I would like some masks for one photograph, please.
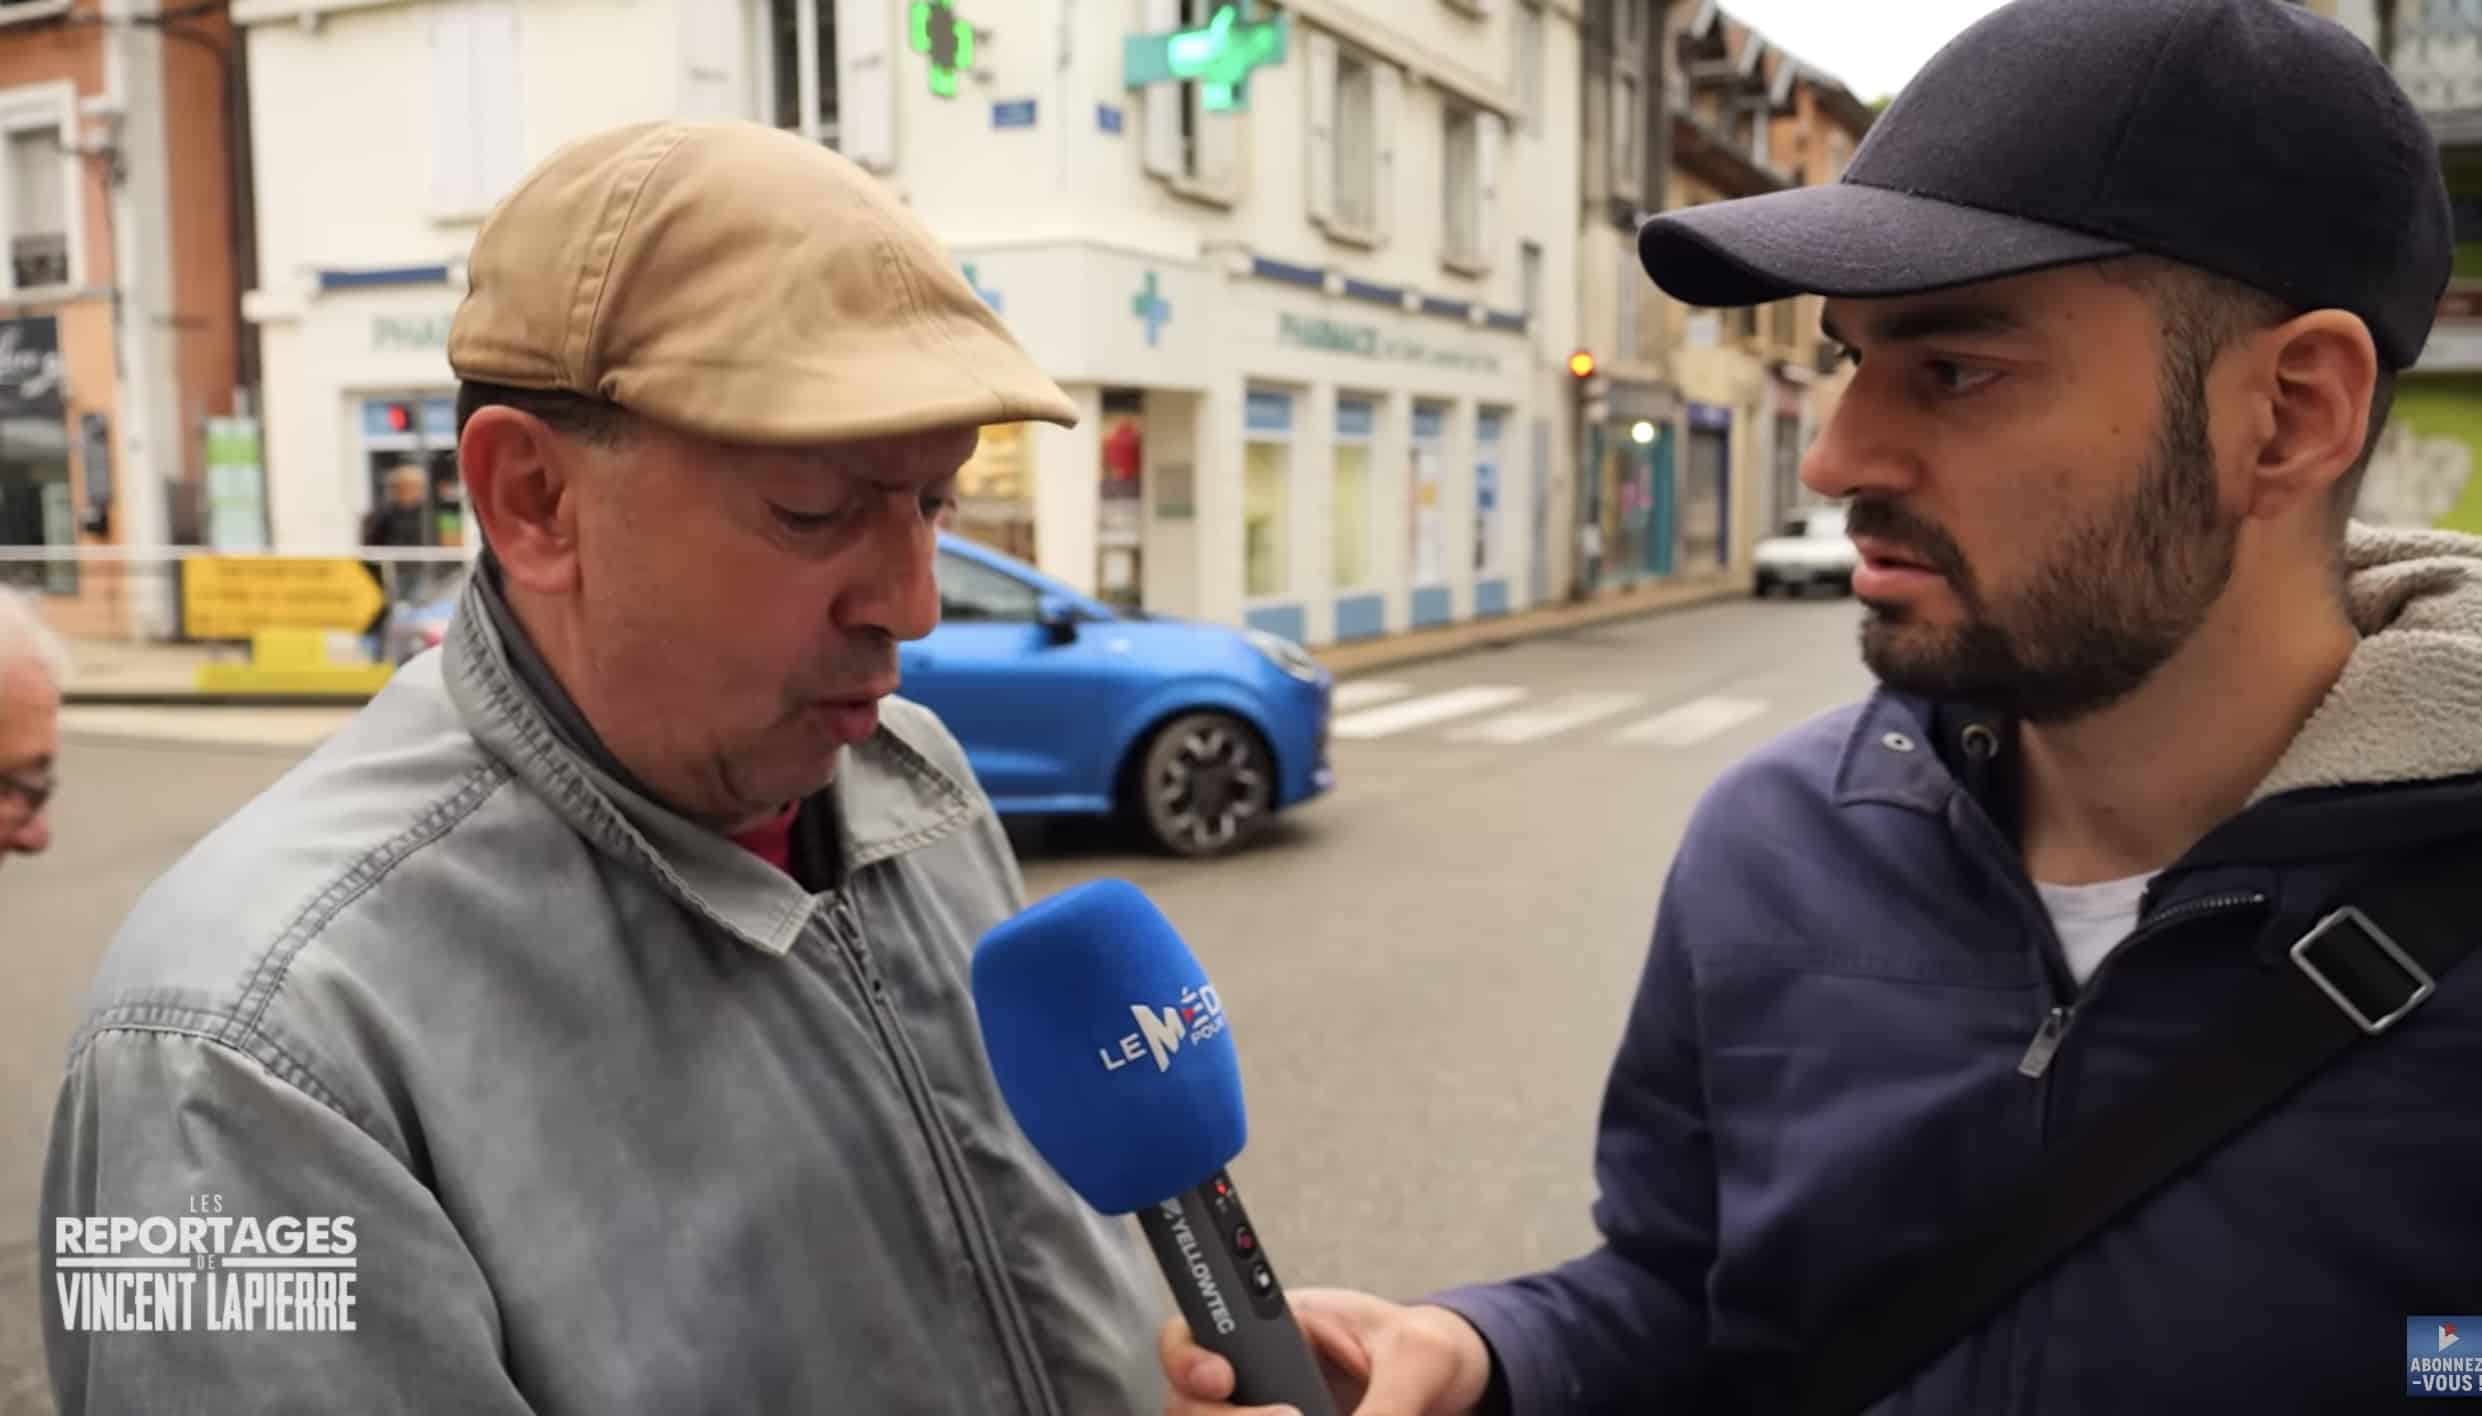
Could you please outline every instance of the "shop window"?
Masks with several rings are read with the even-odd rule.
[[[1292,590],[1289,556],[1289,519],[1293,398],[1282,392],[1252,391],[1247,396],[1243,489],[1244,595],[1251,597],[1282,595]]]
[[[1445,538],[1446,533],[1444,495],[1446,405],[1422,404],[1414,408],[1409,473],[1409,562],[1412,584],[1419,586],[1437,584],[1445,579],[1447,568]]]
[[[1368,399],[1338,399],[1333,457],[1332,502],[1332,586],[1339,591],[1363,588],[1374,580],[1374,532],[1373,441],[1377,416],[1376,405]]]
[[[0,545],[68,549],[77,544],[65,423],[57,415],[0,419]],[[5,580],[31,590],[60,595],[76,593],[76,562],[65,560],[6,566]]]
[[[360,405],[365,509],[357,532],[362,545],[375,550],[369,561],[390,602],[426,599],[452,586],[461,571],[456,563],[385,555],[388,549],[425,550],[463,545],[465,512],[456,464],[453,398],[438,394],[369,398]]]
[[[1146,497],[1145,396],[1141,390],[1105,388],[1101,394],[1101,420],[1098,432],[1100,479],[1098,503],[1096,595],[1108,603],[1132,609],[1139,608],[1143,598]]]
[[[982,427],[973,453],[960,468],[956,481],[957,507],[948,527],[953,533],[1029,562],[1035,559],[1035,537],[1028,438],[1024,424],[1010,423]]]
[[[1507,558],[1505,524],[1505,410],[1483,410],[1477,414],[1475,432],[1475,499],[1474,568],[1479,578],[1493,578],[1505,573]]]
[[[58,323],[52,316],[31,316],[0,322],[0,546],[71,548],[78,542],[72,485],[68,412],[63,397]],[[51,594],[68,595],[77,591],[76,561],[65,558],[33,564],[0,564],[0,579]]]

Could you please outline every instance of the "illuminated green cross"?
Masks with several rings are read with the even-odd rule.
[[[1199,80],[1203,108],[1217,112],[1247,109],[1247,79],[1252,70],[1285,59],[1289,18],[1281,13],[1270,19],[1242,21],[1240,0],[1218,6],[1205,28],[1162,35],[1131,35],[1124,39],[1124,85],[1133,89],[1176,80]]]
[[[915,0],[909,7],[911,49],[929,57],[929,86],[932,93],[945,99],[956,94],[958,71],[971,69],[973,61],[973,28],[956,17],[954,7],[945,0]]]

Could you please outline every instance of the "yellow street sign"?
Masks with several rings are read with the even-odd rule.
[[[211,663],[198,666],[196,682],[201,693],[236,696],[269,695],[367,698],[377,693],[392,675],[392,666],[383,663],[337,662],[330,657],[330,630],[268,629],[253,634],[252,659],[246,663]]]
[[[195,557],[182,561],[183,621],[186,636],[199,639],[243,639],[268,629],[362,630],[384,604],[381,591],[368,571],[356,560],[252,556],[248,557]]]

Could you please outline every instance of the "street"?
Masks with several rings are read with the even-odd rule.
[[[1018,836],[1035,896],[1107,874],[1131,880],[1161,903],[1212,973],[1232,1015],[1253,1122],[1251,1145],[1234,1168],[1279,1270],[1292,1285],[1347,1284],[1401,1297],[1559,1262],[1592,1243],[1590,1144],[1601,1084],[1637,977],[1663,873],[1691,807],[1719,770],[1777,731],[1865,691],[1850,601],[1735,602],[1560,634],[1349,680],[1340,686],[1334,757],[1339,786],[1240,857],[1198,865],[1131,853],[1116,835],[1090,827],[1026,828]],[[16,985],[0,994],[0,1237],[0,1416],[47,1412],[34,1306],[31,1218],[57,1068],[96,957],[136,895],[192,841],[298,757],[303,746],[141,742],[108,710],[69,710],[52,853],[0,869],[1,941]]]

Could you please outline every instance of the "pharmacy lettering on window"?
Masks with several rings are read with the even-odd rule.
[[[1498,355],[1454,344],[1384,333],[1378,326],[1326,318],[1278,314],[1277,342],[1293,347],[1440,368],[1459,369],[1477,373],[1498,374],[1503,363]]]

